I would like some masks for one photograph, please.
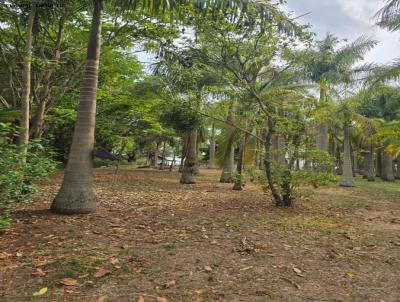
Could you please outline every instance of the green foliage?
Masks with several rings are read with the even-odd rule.
[[[51,154],[45,150],[39,142],[32,142],[29,146],[29,151],[26,158],[26,163],[21,166],[20,161],[23,157],[23,155],[19,150],[18,146],[13,144],[5,138],[5,140],[0,146],[0,201],[8,201],[12,200],[17,201],[24,201],[30,198],[37,190],[35,182],[48,176],[50,172],[54,171],[58,164],[51,158]],[[0,123],[0,132],[2,137],[4,138],[3,134],[12,132],[10,125]]]
[[[11,218],[10,218],[7,216],[0,216],[0,231],[3,230],[7,229],[10,226],[11,222]]]
[[[163,123],[168,126],[171,127],[180,133],[188,132],[188,131],[199,128],[202,123],[202,119],[200,115],[196,111],[192,110],[189,104],[183,103],[178,103],[173,106],[169,111],[163,113],[160,118]]]

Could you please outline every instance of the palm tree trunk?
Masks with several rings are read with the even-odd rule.
[[[195,178],[196,169],[197,161],[197,131],[195,128],[193,131],[192,129],[188,135],[187,150],[187,152],[181,175],[180,183],[185,184],[192,184],[196,183]]]
[[[349,187],[354,187],[355,185],[353,176],[352,165],[350,142],[350,127],[348,123],[346,123],[344,127],[344,140],[343,138],[344,148],[343,169],[342,177],[340,182],[340,186]]]
[[[26,41],[26,52],[24,57],[22,77],[23,81],[22,85],[21,112],[20,129],[19,144],[21,152],[23,156],[20,160],[21,164],[24,164],[26,161],[26,155],[28,150],[29,136],[30,103],[31,77],[31,71],[32,49],[32,38],[33,25],[36,13],[36,4],[32,2],[27,24]]]
[[[384,146],[382,166],[382,176],[381,178],[386,181],[394,181],[395,179],[393,171],[393,160],[392,155],[388,152],[386,150],[388,143],[385,143]]]
[[[215,152],[216,148],[215,133],[215,126],[213,122],[212,127],[212,129],[210,141],[209,154],[209,159],[208,168],[210,169],[214,169],[215,167]]]
[[[96,112],[96,95],[98,80],[101,37],[101,22],[102,0],[93,0],[94,8],[91,28],[88,46],[86,63],[80,97],[79,105],[72,143],[64,178],[61,188],[52,204],[51,211],[62,214],[77,214],[94,212],[96,208],[96,204],[95,195],[93,190],[92,161],[92,153],[94,145],[95,116]]]
[[[328,124],[324,122],[316,126],[317,133],[316,140],[316,144],[317,150],[321,151],[322,152],[327,152],[328,150],[329,138],[328,128]],[[319,101],[322,106],[327,100],[327,96],[326,91],[321,85],[320,90],[320,99]],[[315,169],[318,171],[323,172],[328,170],[328,167],[325,165],[320,165]]]

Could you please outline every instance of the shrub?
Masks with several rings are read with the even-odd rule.
[[[49,173],[53,171],[57,168],[57,164],[52,158],[52,154],[46,152],[40,143],[36,141],[29,144],[29,151],[26,157],[26,163],[21,166],[20,161],[23,156],[17,145],[13,144],[11,139],[13,130],[9,124],[4,124],[0,123],[0,137],[2,138],[2,142],[0,145],[0,201],[21,201],[29,199],[37,190],[34,182],[40,179],[47,177]]]

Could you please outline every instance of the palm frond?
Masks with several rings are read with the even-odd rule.
[[[377,25],[381,26],[381,27],[389,29],[391,31],[396,31],[400,29],[400,1],[398,0],[386,0],[387,4],[380,10],[379,10],[375,16],[377,20]]]

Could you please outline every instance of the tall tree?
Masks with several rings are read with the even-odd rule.
[[[51,206],[51,211],[62,214],[74,214],[89,213],[95,211],[96,205],[95,195],[93,190],[92,161],[92,154],[94,143],[95,117],[96,111],[96,98],[99,69],[101,34],[101,13],[103,4],[103,0],[93,0],[93,13],[92,22],[87,50],[86,64],[83,77],[79,106],[72,143],[64,178],[61,188],[54,200]]]
[[[30,5],[30,10],[27,23],[26,36],[26,49],[23,61],[23,65],[22,80],[23,80],[22,87],[21,110],[21,121],[20,125],[21,127],[19,141],[22,153],[26,155],[28,150],[29,136],[30,105],[31,78],[31,71],[32,51],[33,29],[33,25],[36,13],[36,3],[32,2]],[[21,158],[22,164],[26,162],[26,156]]]

